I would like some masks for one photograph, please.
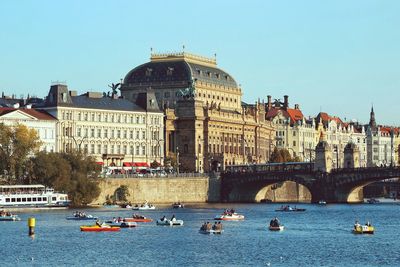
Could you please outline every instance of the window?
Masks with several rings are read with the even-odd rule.
[[[296,141],[293,141],[293,145],[295,148],[296,144]]]
[[[91,137],[94,138],[95,136],[95,129],[91,129]]]
[[[117,130],[117,138],[121,138],[121,130]]]
[[[91,115],[91,121],[95,121],[95,114],[93,112]]]
[[[52,197],[52,201],[56,201],[56,197]]]
[[[144,131],[142,131],[142,139],[145,139],[146,137],[146,132]]]
[[[141,138],[139,137],[140,133],[138,129],[136,132],[136,139],[137,139]]]
[[[104,137],[107,138],[108,138],[108,130],[106,129],[104,129]]]
[[[108,146],[106,145],[104,145],[104,154],[107,154],[108,152]]]
[[[188,153],[188,144],[184,144],[184,153]]]
[[[134,136],[133,131],[134,130],[131,130],[130,133],[130,139],[133,139],[133,134]]]
[[[80,137],[81,135],[81,128],[77,128],[77,136]]]
[[[100,154],[101,154],[101,144],[98,144],[97,149],[97,153]]]
[[[97,137],[100,138],[101,138],[101,129],[98,129],[97,132]]]
[[[6,202],[10,202],[10,198],[6,198]]]

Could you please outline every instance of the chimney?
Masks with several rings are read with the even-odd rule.
[[[284,95],[284,107],[286,110],[289,106],[288,97],[289,99],[288,95]]]
[[[271,99],[272,99],[271,95],[268,95],[267,98],[267,108],[269,111],[272,107],[272,104]]]

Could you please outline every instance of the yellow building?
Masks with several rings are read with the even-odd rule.
[[[242,91],[232,76],[217,67],[216,60],[186,53],[172,53],[168,54],[152,54],[150,61],[131,70],[126,76],[121,87],[121,93],[124,98],[135,101],[138,95],[153,89],[159,105],[164,107],[165,121],[166,153],[178,157],[181,171],[195,171],[200,172],[220,169],[227,165],[254,162],[266,162],[269,158],[271,146],[275,133],[270,121],[265,119],[265,104],[258,102],[252,105],[246,104],[241,101]]]

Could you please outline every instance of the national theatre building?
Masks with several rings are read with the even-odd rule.
[[[242,102],[242,91],[232,76],[217,67],[216,59],[198,56],[184,52],[180,53],[162,54],[152,54],[150,61],[131,70],[126,76],[120,88],[123,97],[134,102],[140,93],[152,91],[155,95],[159,106],[163,107],[165,118],[165,147],[166,155],[176,155],[181,171],[190,171],[203,172],[211,170],[218,170],[232,164],[255,163],[262,163],[268,161],[275,138],[275,131],[271,122],[265,119],[266,115],[265,104],[259,101],[254,104],[247,104]]]

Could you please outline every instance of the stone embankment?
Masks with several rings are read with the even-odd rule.
[[[92,204],[103,204],[107,198],[113,196],[118,188],[123,185],[128,186],[129,195],[127,198],[130,203],[142,203],[146,201],[153,203],[171,203],[179,201],[185,203],[196,203],[207,202],[209,199],[209,177],[204,174],[180,174],[179,176],[159,177],[147,177],[105,178],[101,180],[100,185],[101,192],[99,196]]]

